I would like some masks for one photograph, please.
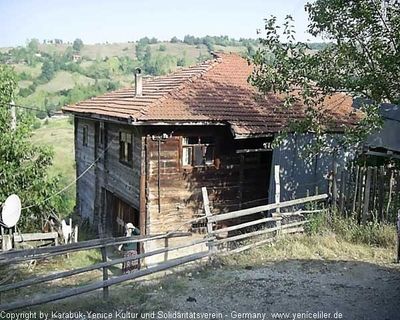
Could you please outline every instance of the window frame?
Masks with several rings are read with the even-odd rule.
[[[106,140],[106,136],[105,123],[101,121],[97,123],[96,124],[96,128],[97,142],[97,146],[98,148],[103,149],[105,148]]]
[[[205,168],[215,166],[215,154],[216,144],[215,137],[211,135],[192,134],[190,135],[186,135],[181,137],[181,166],[184,168]],[[199,155],[201,151],[201,157]],[[200,162],[200,157],[201,159],[201,165]]]
[[[82,128],[82,145],[83,147],[87,147],[88,146],[89,134],[89,130],[88,125],[83,125]]]
[[[132,132],[124,131],[120,131],[119,134],[119,161],[124,164],[127,165],[131,166],[133,163],[133,144],[134,136]]]

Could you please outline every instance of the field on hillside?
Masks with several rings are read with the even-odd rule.
[[[52,146],[54,153],[53,165],[50,169],[50,175],[56,175],[60,174],[62,176],[61,187],[64,187],[72,183],[71,187],[65,191],[69,201],[69,208],[65,211],[72,210],[75,202],[75,193],[76,187],[74,182],[76,176],[75,169],[74,146],[74,128],[73,124],[68,117],[62,117],[64,118],[41,120],[41,127],[34,131],[34,135],[32,140],[35,145],[42,146]]]
[[[68,89],[72,89],[76,84],[88,85],[89,84],[94,84],[96,80],[89,78],[77,73],[72,73],[64,71],[60,71],[51,81],[45,84],[37,86],[37,91],[43,90],[49,92],[56,92],[62,90]]]

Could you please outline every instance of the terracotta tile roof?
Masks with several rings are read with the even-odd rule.
[[[255,88],[248,84],[247,79],[254,68],[243,58],[235,54],[223,54],[217,53],[214,59],[192,67],[183,69],[169,75],[143,80],[143,96],[135,97],[135,88],[128,88],[110,92],[74,105],[64,107],[62,111],[74,113],[78,115],[111,117],[119,119],[130,119],[141,124],[152,122],[176,123],[193,122],[224,123],[229,124],[236,135],[255,135],[278,132],[286,126],[289,120],[297,119],[302,117],[304,108],[300,107],[288,109],[282,106],[281,100],[276,96],[272,94],[260,97]],[[328,102],[326,111],[334,115],[338,125],[354,122],[354,119],[343,117],[351,109],[351,99],[338,95]]]

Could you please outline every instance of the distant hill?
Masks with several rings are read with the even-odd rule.
[[[93,45],[85,44],[78,38],[73,43],[63,43],[62,39],[47,40],[41,43],[36,39],[31,39],[26,47],[8,48],[0,48],[0,62],[13,66],[19,77],[19,90],[17,103],[43,110],[59,110],[64,104],[71,104],[119,88],[132,85],[134,79],[133,74],[135,67],[141,67],[145,75],[157,76],[175,71],[176,69],[192,65],[210,58],[210,51],[226,52],[234,52],[245,56],[253,54],[259,45],[259,41],[254,39],[231,39],[226,36],[214,37],[208,36],[201,38],[187,35],[182,41],[174,37],[168,42],[160,42],[154,38],[143,38],[135,42],[97,44]]]

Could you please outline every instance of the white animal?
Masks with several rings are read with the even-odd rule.
[[[64,238],[64,244],[71,243],[72,241],[72,219],[69,219],[69,225],[67,225],[64,219],[61,221],[63,240]]]

